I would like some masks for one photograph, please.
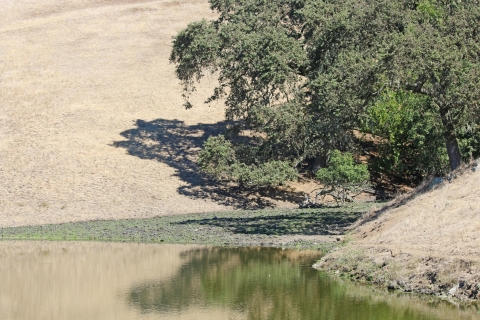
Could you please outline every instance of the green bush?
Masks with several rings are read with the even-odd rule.
[[[369,111],[369,120],[364,130],[371,133],[378,139],[378,156],[372,159],[370,164],[372,173],[380,177],[385,176],[396,179],[400,179],[414,184],[419,182],[428,174],[442,175],[448,172],[448,157],[443,136],[443,126],[437,111],[433,110],[430,99],[426,96],[400,91],[387,91],[379,97],[376,103]]]
[[[297,172],[289,162],[285,161],[270,161],[259,163],[246,163],[239,160],[245,152],[243,144],[237,148],[222,135],[214,137],[210,137],[205,144],[203,149],[200,153],[198,162],[202,171],[210,175],[219,180],[225,179],[236,181],[249,186],[273,186],[280,185],[287,181],[295,180],[298,176]]]
[[[480,157],[480,124],[471,124],[473,125],[468,125],[458,130],[457,135],[458,142],[463,161],[467,163],[473,159],[476,159]]]
[[[220,179],[223,178],[227,178],[230,174],[230,166],[236,162],[235,151],[231,142],[225,139],[224,135],[218,135],[220,136],[209,137],[205,144],[203,149],[200,153],[198,163],[202,171],[206,173],[214,176]]]
[[[243,184],[255,186],[275,186],[280,185],[287,181],[295,180],[298,176],[297,171],[292,167],[290,163],[283,161],[269,161],[271,162],[262,163],[258,165],[247,165],[243,163],[235,163],[232,167],[232,177]]]
[[[330,156],[328,167],[317,170],[316,177],[325,186],[323,194],[330,194],[338,201],[344,204],[346,200],[352,199],[365,189],[369,184],[370,176],[368,170],[367,165],[363,164],[355,164],[352,153],[346,153],[342,154],[339,150],[334,150]]]

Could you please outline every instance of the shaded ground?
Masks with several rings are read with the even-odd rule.
[[[330,235],[341,234],[366,211],[364,210],[353,210],[350,208],[325,208],[325,209],[313,211],[296,211],[295,213],[285,212],[285,214],[280,214],[269,216],[264,216],[246,217],[242,216],[236,217],[211,218],[198,220],[186,220],[179,223],[181,224],[198,224],[206,226],[212,226],[221,227],[242,234],[259,234],[285,236],[288,235]]]
[[[148,160],[154,160],[166,164],[175,169],[175,176],[184,183],[177,188],[179,194],[196,199],[206,199],[224,205],[244,209],[259,209],[276,206],[278,201],[290,203],[300,203],[303,199],[301,193],[296,193],[289,190],[266,188],[246,188],[233,183],[223,183],[212,180],[200,172],[196,162],[198,152],[209,137],[225,133],[226,122],[220,122],[209,124],[186,125],[184,121],[163,119],[158,119],[151,121],[137,120],[135,124],[136,128],[130,129],[120,133],[126,140],[113,142],[113,146],[126,149],[129,155]]]

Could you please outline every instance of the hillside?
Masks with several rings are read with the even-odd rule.
[[[212,182],[200,174],[195,161],[198,152],[208,136],[221,130],[225,112],[221,103],[210,106],[203,104],[213,86],[208,76],[193,98],[194,108],[186,111],[183,106],[182,89],[169,58],[173,36],[190,22],[204,18],[214,17],[206,0],[21,0],[2,3],[0,10],[0,171],[0,227],[57,223],[82,220],[136,218],[187,213],[221,211],[239,207],[248,208],[267,206],[296,206],[284,201],[285,197],[262,198],[253,192],[246,193]]]
[[[362,223],[353,230],[352,241],[343,248],[327,256],[320,262],[319,267],[326,268],[357,280],[366,280],[400,290],[474,299],[480,298],[480,201],[480,170],[473,171],[470,166],[450,182],[446,181],[429,189],[428,187],[396,200],[383,209],[369,214]]]
[[[450,183],[447,181],[438,186],[434,190],[420,194],[410,201],[398,205],[392,205],[392,208],[380,213],[378,218],[359,227],[357,245],[382,245],[406,251],[418,251],[442,256],[480,259],[480,169],[475,172],[466,172],[458,178],[454,179]]]
[[[195,161],[199,151],[208,136],[221,131],[224,109],[221,103],[208,106],[203,103],[213,85],[211,77],[207,77],[192,99],[193,110],[183,109],[182,90],[169,59],[173,36],[190,22],[214,16],[205,0],[19,0],[3,2],[0,11],[0,196],[0,227],[49,224],[75,221],[138,218],[189,213],[226,211],[237,208],[296,207],[302,198],[287,191],[261,195],[255,190],[240,190],[234,186],[213,182],[200,173]],[[319,266],[359,280],[367,280],[399,290],[439,294],[464,298],[480,298],[480,172],[468,169],[462,175],[427,192],[407,196],[370,215],[346,239],[353,239],[343,248],[325,257]],[[292,187],[311,191],[315,186],[296,183]]]

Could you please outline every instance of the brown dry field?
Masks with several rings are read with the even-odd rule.
[[[168,60],[173,36],[190,22],[214,16],[205,0],[144,1],[140,0],[18,0],[1,2],[0,10],[0,227],[54,223],[83,220],[151,217],[161,215],[228,210],[236,208],[271,206],[294,207],[284,196],[261,197],[254,193],[248,194],[239,192],[233,187],[218,185],[202,176],[195,164],[195,156],[208,135],[219,132],[224,114],[223,104],[206,105],[202,103],[214,85],[214,77],[207,77],[192,100],[196,108],[185,110],[182,106],[181,87]]]

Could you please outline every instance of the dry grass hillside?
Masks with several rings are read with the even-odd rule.
[[[207,135],[219,132],[224,113],[221,103],[210,106],[202,104],[213,84],[213,79],[208,77],[194,98],[195,109],[185,110],[182,106],[181,87],[168,60],[173,36],[192,21],[213,16],[206,0],[20,0],[1,2],[0,11],[0,227],[99,219],[111,219],[224,210],[240,207],[275,205],[291,206],[283,196],[261,197],[256,193],[246,194],[217,185],[200,174],[194,160]]]
[[[420,252],[439,256],[471,258],[480,261],[480,169],[474,172],[470,169],[449,182],[447,181],[435,186],[430,190],[410,197],[407,195],[393,203],[383,210],[376,213],[379,217],[359,227],[355,244],[360,245],[370,245],[387,246],[397,252]]]
[[[357,279],[371,281],[397,289],[465,298],[480,299],[480,170],[473,171],[471,167],[465,167],[462,172],[457,173],[458,177],[434,186],[429,190],[428,186],[397,199],[382,209],[366,216],[364,222],[355,229],[351,237],[353,241],[340,250],[324,258],[320,266]]]

